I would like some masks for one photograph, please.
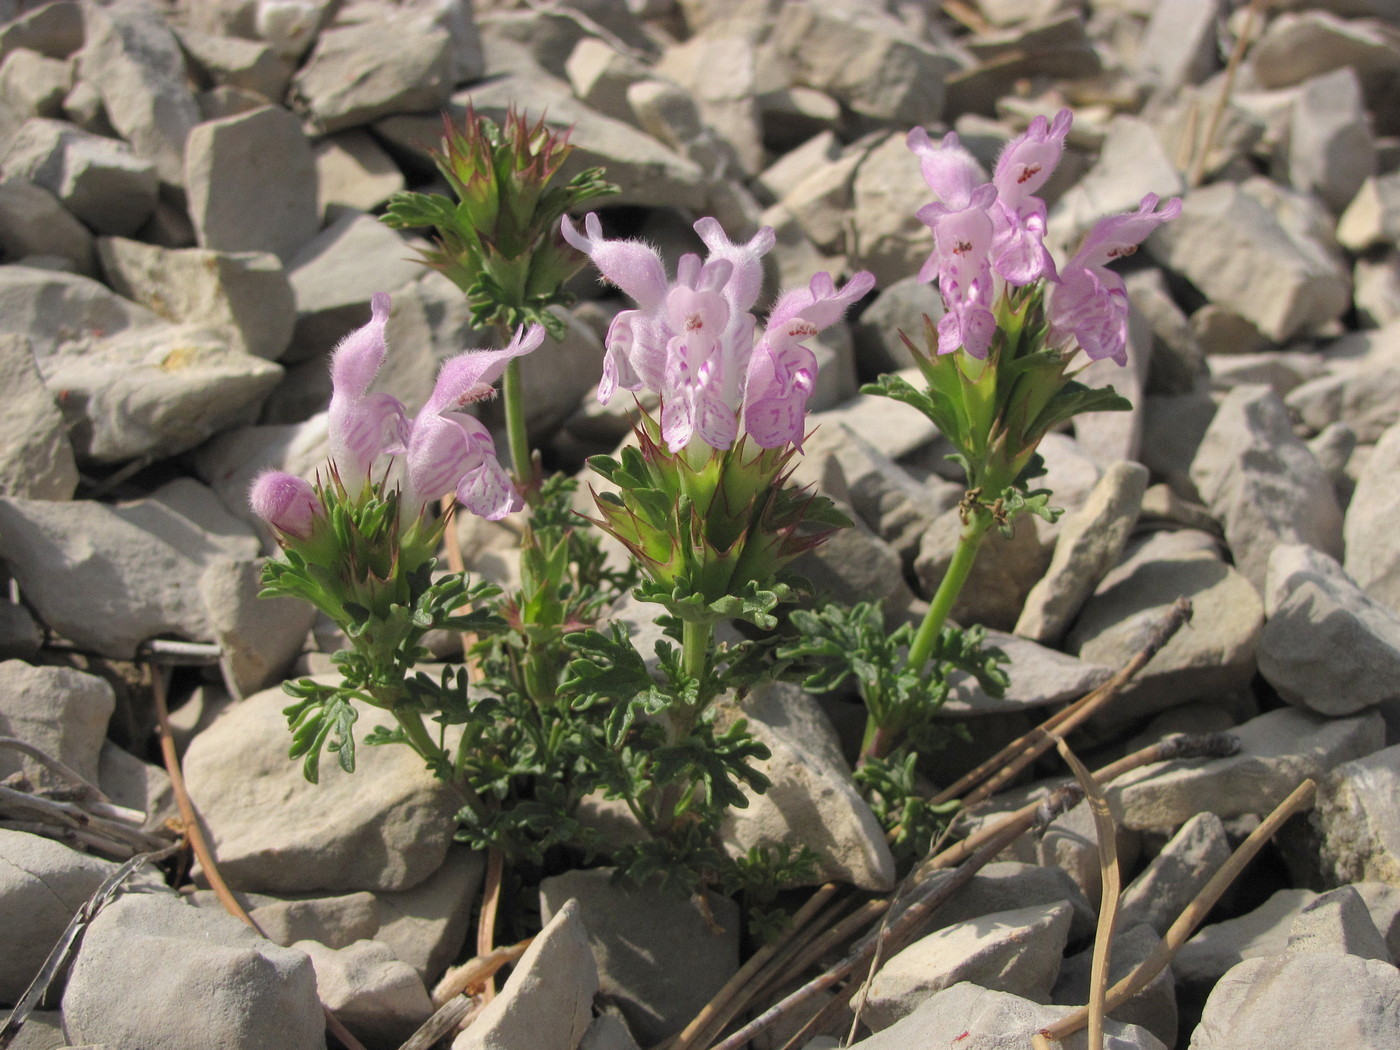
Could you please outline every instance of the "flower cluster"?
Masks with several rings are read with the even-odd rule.
[[[839,320],[847,308],[874,286],[873,274],[858,272],[839,291],[828,273],[815,274],[807,288],[792,291],[778,299],[760,336],[751,312],[763,283],[762,256],[774,246],[775,232],[766,227],[744,244],[732,243],[715,218],[702,218],[693,227],[710,252],[706,260],[689,253],[679,261],[676,279],[670,282],[657,250],[635,241],[604,239],[596,214],[587,215],[582,234],[565,218],[561,227],[566,241],[591,257],[601,274],[631,297],[639,308],[620,313],[609,328],[599,400],[606,403],[617,389],[650,389],[661,398],[661,436],[670,452],[681,452],[695,436],[713,449],[730,449],[744,432],[759,447],[801,446],[807,401],[815,384],[817,359],[804,341]]]
[[[522,508],[523,500],[497,458],[494,442],[486,426],[462,409],[494,395],[493,385],[510,361],[541,346],[545,332],[538,324],[519,331],[505,349],[468,351],[443,363],[432,394],[412,420],[401,402],[390,394],[369,391],[387,353],[385,331],[391,304],[389,295],[379,292],[371,298],[372,320],[340,341],[331,356],[332,394],[327,417],[332,474],[353,500],[375,483],[395,478],[400,484],[399,507],[408,520],[418,517],[427,503],[450,493],[467,510],[493,521]],[[323,508],[314,488],[304,479],[273,470],[256,479],[249,497],[254,510],[286,537],[306,540]]]
[[[950,132],[936,148],[923,128],[912,129],[906,141],[919,160],[923,176],[937,198],[916,214],[933,232],[935,248],[919,272],[921,281],[937,278],[947,311],[938,325],[938,354],[961,350],[985,360],[998,327],[996,304],[1007,286],[1022,287],[1044,280],[1050,342],[1069,350],[1078,345],[1092,359],[1108,358],[1126,364],[1127,298],[1122,279],[1106,268],[1107,262],[1130,253],[1159,225],[1180,214],[1180,200],[1172,200],[1157,211],[1158,197],[1148,193],[1136,213],[1102,219],[1060,272],[1044,245],[1047,206],[1036,194],[1059,164],[1072,116],[1066,108],[1051,121],[1038,116],[1023,135],[1007,144],[988,183],[975,159]]]

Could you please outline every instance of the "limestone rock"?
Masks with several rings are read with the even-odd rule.
[[[189,197],[189,211],[200,247],[227,252],[270,251],[286,264],[315,234],[318,227],[317,183],[313,154],[294,115],[278,106],[267,106],[245,113],[202,123],[191,129],[185,155],[185,183]]]
[[[15,659],[0,663],[0,735],[12,736],[32,745],[65,764],[93,783],[97,782],[99,757],[115,704],[113,689],[106,680],[71,668],[34,666]],[[58,787],[66,784],[44,765],[20,752],[0,749],[0,779],[19,770],[37,787]]]
[[[331,756],[322,759],[319,785],[304,780],[301,763],[286,758],[288,731],[282,711],[288,699],[281,690],[271,688],[230,707],[190,744],[184,763],[189,790],[209,830],[222,873],[233,887],[284,893],[334,889],[398,890],[419,884],[443,863],[451,837],[456,806],[449,791],[433,778],[417,755],[405,747],[358,747],[356,773],[346,774]],[[373,709],[362,712],[356,729],[360,737],[389,718]]]
[[[1343,565],[1347,573],[1371,597],[1394,612],[1400,613],[1400,542],[1389,525],[1400,510],[1400,497],[1393,482],[1395,468],[1400,462],[1400,423],[1390,427],[1382,436],[1358,477],[1345,522],[1346,556]]]
[[[1336,213],[1341,213],[1351,202],[1364,182],[1376,174],[1376,151],[1360,83],[1353,69],[1344,67],[1306,81],[1295,104],[1289,138],[1288,167],[1290,184],[1297,190],[1315,193]]]
[[[213,1044],[232,1050],[258,1050],[271,1046],[293,1050],[319,1050],[324,1047],[324,1017],[317,997],[315,973],[305,953],[272,945],[231,915],[213,910],[193,908],[169,892],[124,894],[102,909],[86,930],[63,996],[64,1029],[73,1044],[97,1043],[120,1047],[148,1047]]]
[[[341,948],[333,949],[307,939],[291,946],[309,956],[315,971],[319,999],[360,1039],[386,1045],[402,1044],[433,1012],[433,1006],[423,982],[410,965],[395,958],[388,945],[372,940],[360,940]]]
[[[72,497],[77,487],[78,475],[73,452],[60,412],[35,363],[30,342],[22,335],[0,334],[0,386],[8,393],[0,412],[0,494],[37,499],[66,500]]]
[[[1193,815],[1181,826],[1141,873],[1125,888],[1120,899],[1119,929],[1128,929],[1137,924],[1147,924],[1159,935],[1163,935],[1194,897],[1231,854],[1230,844],[1220,818],[1210,811]]]
[[[63,206],[52,192],[34,183],[16,179],[0,182],[0,259],[8,263],[20,262],[32,256],[56,256],[68,261],[69,268],[75,273],[90,277],[96,273],[92,234]]]
[[[1334,882],[1380,881],[1400,886],[1400,833],[1390,801],[1400,777],[1400,746],[1392,746],[1338,765],[1319,785],[1318,800],[1308,820],[1319,838],[1318,852],[1321,869],[1327,879]]]

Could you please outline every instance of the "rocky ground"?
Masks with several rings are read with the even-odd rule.
[[[943,783],[1126,664],[1179,596],[1191,599],[1195,617],[1071,743],[1095,766],[1175,731],[1232,731],[1237,754],[1148,765],[1111,785],[1125,884],[1114,973],[1146,956],[1229,851],[1305,777],[1320,785],[1312,812],[1290,822],[1156,980],[1109,1025],[1116,1048],[1400,1047],[1400,558],[1400,255],[1400,5],[1393,0],[1096,0],[625,0],[403,0],[190,0],[0,4],[0,375],[0,552],[13,585],[0,611],[0,729],[68,767],[0,746],[0,1004],[15,1004],[72,916],[129,855],[158,847],[172,806],[138,649],[152,637],[186,641],[171,695],[189,785],[230,881],[271,940],[146,868],[90,923],[74,962],[12,1046],[311,1048],[326,1045],[320,998],[368,1048],[397,1047],[435,1008],[428,991],[467,947],[484,861],[451,841],[450,805],[407,751],[362,748],[360,771],[309,786],[287,758],[281,679],[324,669],[335,641],[303,606],[255,600],[259,562],[271,549],[244,502],[249,478],[268,465],[309,474],[325,456],[326,353],[384,290],[395,298],[382,388],[415,405],[430,389],[436,360],[491,340],[472,331],[456,288],[413,262],[415,242],[375,221],[390,193],[430,185],[442,110],[502,116],[510,104],[573,126],[574,168],[602,163],[622,191],[601,213],[614,231],[647,237],[672,258],[694,247],[689,222],[714,214],[736,240],[767,224],[778,231],[774,285],[802,284],[814,270],[873,270],[880,286],[850,324],[825,334],[814,434],[800,471],[858,520],[800,568],[839,599],[881,597],[892,616],[917,612],[951,553],[958,488],[936,431],[909,408],[856,394],[859,382],[912,363],[898,336],[940,309],[935,291],[912,278],[931,246],[914,212],[929,195],[903,139],[912,125],[956,131],[985,163],[1036,114],[1075,110],[1071,148],[1048,189],[1051,240],[1070,249],[1095,219],[1155,193],[1185,205],[1124,270],[1133,307],[1129,366],[1090,369],[1131,396],[1133,412],[1082,418],[1043,445],[1061,522],[1031,522],[984,552],[955,617],[992,626],[1013,658],[1011,695],[997,701],[964,686],[945,709],[976,741],[929,768]],[[913,946],[886,962],[865,996],[863,1048],[1028,1046],[1030,1034],[1085,1000],[1100,877],[1090,812],[1081,804],[983,870]],[[597,870],[547,879],[539,894],[544,931],[456,1047],[651,1047],[684,1025],[740,965],[738,919],[717,900],[718,934],[688,904],[619,893]],[[817,847],[825,878],[883,893],[897,874],[882,834],[849,781],[854,705],[785,688],[758,697],[752,716],[773,749],[774,790],[729,831],[736,846],[776,837]],[[614,301],[584,275],[565,341],[524,359],[532,433],[551,464],[569,471],[623,439],[628,421],[591,398]],[[480,524],[460,537],[470,567],[508,581],[512,533]],[[1046,789],[1027,781],[983,810],[1005,812]],[[71,774],[101,785],[107,804],[73,791]]]

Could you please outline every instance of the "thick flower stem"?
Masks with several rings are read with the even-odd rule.
[[[528,500],[532,490],[532,464],[523,403],[523,387],[519,359],[512,359],[507,363],[503,376],[502,394],[510,459],[516,483]]]
[[[454,769],[453,757],[434,741],[424,725],[421,717],[416,711],[406,711],[397,706],[389,708],[404,732],[407,744],[428,763],[431,769],[445,771]],[[469,808],[480,817],[485,817],[486,809],[483,799],[460,777],[456,777],[453,783],[461,792]]]

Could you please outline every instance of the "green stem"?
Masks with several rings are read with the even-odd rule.
[[[434,770],[455,770],[455,763],[447,751],[434,742],[416,711],[406,711],[396,706],[390,711],[404,731],[407,742]],[[462,793],[468,806],[479,817],[485,818],[486,810],[485,804],[476,792],[459,777],[453,783]]]
[[[713,625],[709,623],[697,623],[687,620],[682,625],[682,663],[685,674],[702,682],[697,702],[693,705],[682,704],[667,712],[667,728],[668,742],[673,744],[688,736],[707,704],[703,680],[713,635]],[[655,807],[656,818],[652,834],[662,839],[668,836],[675,824],[677,808],[685,797],[690,785],[674,782],[666,785],[657,795]]]
[[[683,665],[687,674],[699,680],[703,677],[713,633],[713,625],[709,623],[700,623],[685,621],[683,625],[682,643],[683,647]]]
[[[508,448],[516,482],[523,494],[530,492],[532,477],[532,464],[524,410],[520,360],[516,358],[508,362],[504,371],[502,392]]]
[[[993,522],[991,511],[978,506],[972,509],[969,519],[963,527],[952,558],[910,647],[907,659],[908,666],[916,671],[923,670],[952,608],[958,598],[972,568],[982,541]]]

